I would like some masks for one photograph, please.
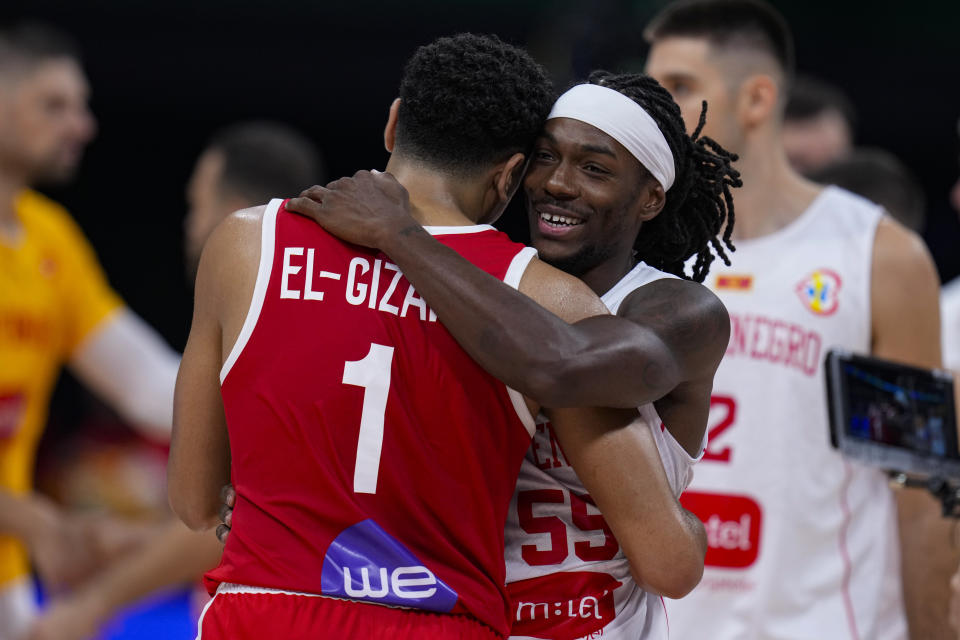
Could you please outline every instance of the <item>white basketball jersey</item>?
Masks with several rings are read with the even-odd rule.
[[[731,341],[715,378],[709,426],[709,446],[682,503],[705,522],[708,536],[707,568],[701,584],[685,599],[666,602],[674,640],[826,640],[893,640],[907,637],[900,581],[898,541],[893,497],[883,473],[845,460],[830,446],[823,362],[827,350],[836,346],[863,353],[870,352],[870,277],[875,230],[883,212],[876,205],[833,186],[825,190],[798,219],[777,233],[738,243],[731,267],[714,266],[706,282],[731,312]]]
[[[943,365],[948,368],[960,371],[960,277],[953,280],[942,288],[940,301],[941,309],[941,326]]]
[[[667,637],[665,608],[660,597],[642,591],[632,579],[628,563],[617,542],[564,455],[551,425],[541,417],[538,421],[532,445],[523,462],[505,530],[507,587],[511,597],[514,640],[537,638],[659,639]],[[693,460],[664,428],[652,404],[639,407],[640,419],[653,432],[666,474],[677,497],[692,479]],[[640,263],[601,298],[612,313],[616,313],[625,297],[638,288],[657,279],[675,277]]]

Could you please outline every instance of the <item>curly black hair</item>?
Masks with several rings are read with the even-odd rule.
[[[739,172],[730,164],[738,158],[710,138],[699,136],[705,123],[707,105],[704,101],[697,129],[688,137],[680,110],[670,94],[654,78],[641,74],[615,74],[605,71],[594,71],[587,82],[616,90],[639,104],[655,121],[669,144],[675,163],[676,175],[674,183],[668,192],[663,210],[654,218],[644,224],[634,244],[638,258],[653,267],[686,279],[703,282],[716,253],[726,264],[730,264],[725,248],[735,250],[731,240],[734,222],[734,210],[731,188],[742,186]],[[689,277],[685,272],[685,262],[695,254],[696,259]]]
[[[439,39],[418,49],[406,65],[400,88],[400,103],[396,136],[397,152],[428,164],[434,169],[463,175],[505,159],[518,152],[528,153],[541,129],[555,96],[548,74],[526,51],[503,42],[496,36],[465,33]]]

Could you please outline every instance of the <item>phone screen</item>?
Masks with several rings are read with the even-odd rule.
[[[845,361],[840,365],[846,385],[848,409],[846,429],[849,436],[858,440],[873,442],[935,457],[960,460],[957,444],[957,435],[953,421],[953,388],[951,382],[922,371],[870,362]]]

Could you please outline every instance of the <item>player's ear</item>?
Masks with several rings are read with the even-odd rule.
[[[384,142],[386,150],[390,153],[393,153],[396,139],[396,130],[398,118],[398,113],[400,102],[400,98],[396,98],[392,103],[390,107],[387,121],[384,132]]]
[[[657,216],[662,210],[665,204],[665,192],[662,186],[656,179],[649,177],[649,186],[644,189],[645,193],[643,198],[640,199],[640,209],[639,216],[642,222],[646,222]]]
[[[515,193],[522,180],[526,167],[526,156],[521,153],[514,153],[507,161],[498,172],[495,176],[495,182],[497,193],[501,200],[508,201]]]
[[[741,85],[738,97],[737,113],[741,124],[747,130],[753,129],[767,121],[776,108],[779,94],[779,90],[775,79],[767,74],[755,74],[745,79]]]

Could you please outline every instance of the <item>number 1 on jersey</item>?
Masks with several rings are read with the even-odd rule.
[[[376,490],[383,439],[386,405],[390,386],[392,359],[395,348],[372,343],[367,355],[359,361],[347,361],[344,366],[343,383],[364,388],[364,392],[354,477],[354,491],[358,493],[376,494]]]

